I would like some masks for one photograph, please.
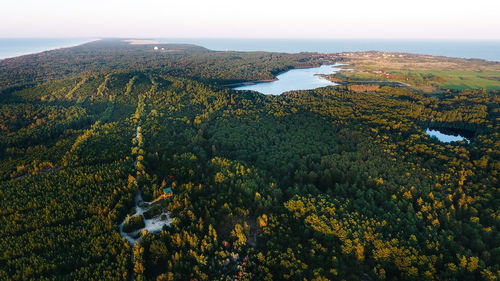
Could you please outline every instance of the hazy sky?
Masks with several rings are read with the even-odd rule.
[[[239,37],[262,38],[419,38],[442,39],[500,39],[500,0],[418,0],[414,1],[402,0],[320,0],[288,1],[258,0],[247,1],[233,0],[207,0],[203,1],[187,0],[46,0],[8,0],[1,3],[0,16],[0,37],[179,37]]]

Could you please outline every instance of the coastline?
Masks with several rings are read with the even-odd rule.
[[[454,40],[424,39],[352,39],[293,39],[239,38],[192,38],[166,37],[155,39],[163,43],[188,43],[198,45],[214,51],[230,51],[252,52],[261,51],[294,54],[304,52],[327,53],[362,52],[374,51],[387,52],[399,52],[413,54],[424,54],[432,56],[442,56],[454,58],[473,59],[481,59],[491,61],[500,62],[500,40],[495,39],[489,40],[462,40],[458,39]]]
[[[227,84],[222,85],[222,86],[227,87],[233,87],[246,86],[255,85],[260,83],[264,83],[273,82],[279,80],[278,78],[276,78],[272,79],[258,80],[242,82]],[[278,74],[276,75],[279,75],[285,72],[287,71],[285,71]]]
[[[124,42],[131,44],[129,45],[144,45],[161,44],[165,44],[167,43],[162,43],[158,41],[154,40],[146,39],[127,39],[121,41]]]
[[[82,45],[101,40],[100,38],[93,38],[95,39],[91,39],[81,42],[60,46],[49,47],[42,49],[38,49],[31,51],[24,51],[3,57],[4,56],[0,56],[0,61],[4,61],[3,60],[16,58],[24,56],[29,55],[39,54],[44,52],[57,50],[61,49],[77,47]],[[27,38],[25,39],[29,39],[31,38]],[[5,39],[7,38],[2,38]],[[44,38],[39,38],[42,39]]]

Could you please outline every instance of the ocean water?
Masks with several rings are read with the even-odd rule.
[[[36,53],[65,47],[69,47],[79,45],[88,42],[96,40],[91,38],[0,38],[0,59],[9,58],[23,55]]]
[[[381,51],[403,52],[465,58],[477,58],[495,61],[500,61],[500,40],[475,40],[471,41],[463,40],[383,40],[361,39],[234,39],[212,38],[156,38],[155,40],[166,43],[189,43],[199,45],[214,50],[257,51],[296,53],[301,52],[329,52],[368,51],[372,50]],[[89,38],[0,38],[0,59],[12,57],[82,44],[97,39]]]
[[[288,53],[309,52],[333,53],[338,52],[361,51],[369,51],[373,50],[377,51],[402,52],[464,58],[476,58],[495,61],[500,61],[500,40],[408,40],[386,40],[364,39],[225,39],[203,38],[157,38],[158,41],[168,43],[190,43],[199,45],[214,50],[257,51],[284,52]]]

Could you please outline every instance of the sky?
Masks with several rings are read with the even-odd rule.
[[[500,40],[500,0],[420,0],[416,1],[402,0],[308,0],[302,1],[284,0],[207,0],[203,1],[185,0],[10,0],[1,3],[0,16],[0,37],[76,37],[185,38],[205,37],[212,38],[348,38],[352,39],[365,38],[394,39],[487,39]]]

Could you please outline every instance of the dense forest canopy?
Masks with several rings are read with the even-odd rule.
[[[103,73],[120,70],[151,71],[178,77],[187,77],[199,80],[220,81],[227,83],[248,80],[257,80],[272,79],[274,74],[296,67],[318,66],[324,59],[322,55],[308,53],[294,54],[258,52],[229,52],[211,51],[199,46],[184,44],[157,44],[158,50],[155,51],[153,45],[134,45],[120,40],[104,39],[70,48],[66,48],[8,59],[0,60],[0,87],[7,85],[20,85],[28,83],[36,83],[72,75],[84,74],[98,72]]]
[[[500,202],[498,177],[500,169],[500,92],[491,89],[443,90],[429,94],[414,89],[391,86],[359,86],[345,85],[267,96],[255,92],[230,90],[225,83],[272,78],[275,73],[294,67],[311,66],[330,61],[335,55],[217,52],[190,45],[160,45],[164,52],[154,52],[150,45],[136,46],[108,39],[76,47],[0,61],[0,264],[0,280],[190,280],[497,280],[500,276]],[[158,207],[168,210],[173,220],[158,233],[140,232],[140,240],[131,245],[120,233],[120,224],[126,219],[126,230],[139,228],[160,210],[152,209],[142,217],[137,216],[134,199],[139,190],[147,202],[159,197],[168,186],[174,195],[160,200]],[[471,142],[443,143],[425,134],[425,129],[431,126],[472,131]]]

